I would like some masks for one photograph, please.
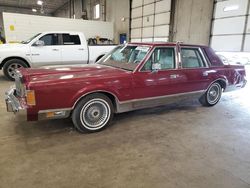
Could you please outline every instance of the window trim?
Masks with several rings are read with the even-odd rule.
[[[179,50],[180,58],[181,65],[180,69],[195,69],[208,68],[209,66],[207,60],[204,55],[200,47],[186,46],[180,46],[180,52]],[[186,49],[196,49],[200,55],[204,65],[203,67],[193,67],[187,68],[189,67],[183,67],[182,60],[181,51],[183,48]]]
[[[138,71],[139,72],[152,72],[152,70],[142,70],[142,69],[151,56],[155,50],[155,49],[160,48],[169,48],[174,49],[175,59],[174,57],[175,63],[175,67],[170,69],[157,70],[160,71],[164,71],[177,70],[178,68],[178,61],[177,54],[177,50],[176,46],[154,46],[151,51],[148,55],[149,56],[145,59],[140,68]]]

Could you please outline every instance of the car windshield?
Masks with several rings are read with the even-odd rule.
[[[101,64],[114,67],[123,69],[133,71],[137,66],[144,58],[148,52],[150,48],[149,46],[145,46],[127,45],[122,45],[115,48],[115,49],[108,54],[103,57],[98,63]]]
[[[25,41],[20,42],[23,44],[28,44],[30,42],[39,35],[42,33],[39,33],[34,36]]]

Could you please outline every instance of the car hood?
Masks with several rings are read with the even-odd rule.
[[[92,64],[94,65],[63,66],[55,66],[39,68],[25,68],[27,69],[21,68],[20,70],[21,74],[25,77],[26,80],[29,80],[29,82],[43,82],[57,80],[63,81],[71,79],[78,79],[85,78],[89,79],[96,78],[94,79],[101,78],[105,78],[110,77],[119,76],[123,74],[127,74],[131,73],[131,71],[127,71],[125,70],[107,66],[98,64]]]
[[[1,51],[5,51],[16,50],[18,48],[22,48],[28,45],[24,44],[18,43],[13,44],[9,43],[10,44],[1,44],[0,47],[0,53]]]

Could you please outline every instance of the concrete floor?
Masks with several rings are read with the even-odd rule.
[[[1,72],[0,79],[0,187],[23,187],[28,188],[51,187],[55,188],[72,187],[108,187],[120,187],[131,188],[135,187],[152,188],[175,187],[186,188],[239,188],[250,187],[250,87],[244,88],[243,90],[224,94],[221,101],[215,107],[209,108],[202,107],[198,102],[194,101],[177,106],[173,105],[121,114],[116,116],[113,124],[104,131],[93,134],[80,134],[75,131],[70,120],[58,120],[38,122],[18,122],[12,114],[6,112],[3,98],[4,92],[12,83],[5,80]]]

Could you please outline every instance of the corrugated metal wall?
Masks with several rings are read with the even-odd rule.
[[[171,8],[171,0],[132,0],[131,9],[131,26],[130,30],[131,38],[131,42],[142,42],[163,41],[168,41],[169,37],[170,14]]]
[[[215,2],[213,23],[211,37],[211,45],[215,50],[220,51],[237,51],[235,52],[244,51],[250,51],[250,9],[249,4],[250,6],[250,0],[218,0]]]

